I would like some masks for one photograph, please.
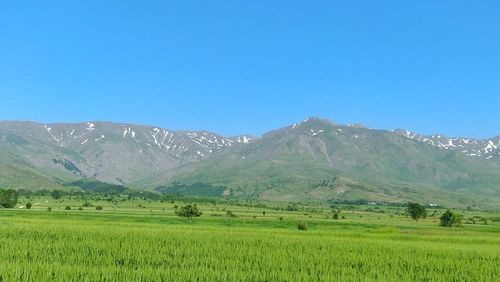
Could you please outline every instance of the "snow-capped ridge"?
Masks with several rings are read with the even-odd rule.
[[[428,136],[401,129],[391,131],[407,138],[428,144],[446,150],[456,150],[470,157],[481,157],[488,160],[491,159],[500,152],[500,138],[496,137],[497,138],[483,140],[470,138],[456,137],[451,138],[447,137],[442,134],[435,134]]]

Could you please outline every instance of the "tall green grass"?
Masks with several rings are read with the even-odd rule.
[[[281,228],[270,225],[227,225],[201,220],[191,224],[177,220],[148,220],[146,215],[142,215],[144,222],[137,222],[137,216],[107,219],[111,214],[81,217],[77,214],[31,212],[26,216],[0,216],[0,281],[339,281],[500,281],[500,240],[497,226],[479,232],[472,229],[454,230],[426,227],[411,230],[381,225],[367,225],[351,223],[335,224],[316,222],[316,229],[304,232],[298,231],[293,221],[282,223]]]

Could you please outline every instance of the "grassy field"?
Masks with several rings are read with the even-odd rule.
[[[104,210],[98,211],[93,207],[78,209],[84,203],[80,200],[39,198],[31,200],[34,204],[32,210],[26,210],[21,203],[14,209],[0,209],[0,281],[401,281],[500,281],[500,223],[489,220],[488,224],[466,224],[458,228],[438,227],[438,216],[443,210],[436,210],[437,215],[414,223],[402,214],[404,207],[359,207],[355,210],[341,210],[340,220],[333,220],[331,208],[318,206],[292,212],[266,208],[219,204],[199,204],[204,215],[191,221],[174,215],[174,206],[183,204],[139,201],[107,202],[92,201],[93,206],[102,205]],[[476,211],[460,211],[467,218],[474,216],[498,218],[499,214]],[[296,229],[299,222],[304,222],[308,228],[307,232]],[[227,210],[231,210],[237,217],[227,216]],[[72,210],[64,210],[67,205]]]

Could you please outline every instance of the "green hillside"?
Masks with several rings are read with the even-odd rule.
[[[228,138],[204,131],[172,131],[155,127],[101,122],[44,125],[32,122],[0,122],[0,186],[7,188],[65,188],[63,184],[88,189],[98,189],[102,183],[118,185],[114,188],[127,187],[193,196],[210,196],[279,201],[308,202],[326,202],[363,200],[379,202],[400,202],[415,201],[461,207],[500,208],[500,164],[497,160],[497,140],[449,139],[439,135],[430,141],[425,136],[412,134],[406,131],[390,131],[369,129],[359,125],[339,125],[327,120],[311,118],[294,125],[270,132],[259,138],[240,136]],[[489,154],[480,156],[470,156],[478,150]]]
[[[196,183],[226,187],[224,194],[232,197],[255,198],[269,200],[296,201],[326,201],[363,199],[394,202],[413,200],[456,206],[497,206],[497,201],[491,200],[500,198],[500,179],[498,167],[493,163],[480,162],[453,151],[442,150],[389,132],[356,127],[337,126],[327,121],[313,119],[294,128],[290,127],[269,133],[257,142],[212,158],[199,165],[195,169],[173,178],[178,186],[182,184],[188,186]],[[161,175],[154,181],[161,182]]]
[[[22,188],[35,190],[51,188],[62,188],[58,179],[50,176],[45,172],[39,170],[28,163],[13,155],[0,149],[0,188],[17,189],[22,189]]]

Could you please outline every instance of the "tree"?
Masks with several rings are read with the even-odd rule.
[[[0,189],[0,206],[4,207],[5,208],[14,208],[17,203],[18,199],[18,196],[16,191],[12,189],[5,190],[1,189]]]
[[[181,207],[180,209],[176,209],[175,214],[179,216],[180,217],[186,217],[190,220],[192,220],[193,217],[198,217],[202,215],[202,211],[199,210],[196,204],[192,205],[188,205],[182,206]]]
[[[450,227],[454,226],[457,227],[461,225],[462,223],[462,215],[457,214],[452,212],[449,210],[443,213],[443,214],[440,218],[440,225],[444,227]]]
[[[421,205],[417,203],[415,203],[409,202],[407,208],[407,212],[413,220],[417,221],[421,218],[425,218],[427,216],[427,212],[424,206]]]
[[[61,198],[62,196],[62,191],[60,190],[53,190],[50,194],[55,200],[56,198],[56,200]]]

